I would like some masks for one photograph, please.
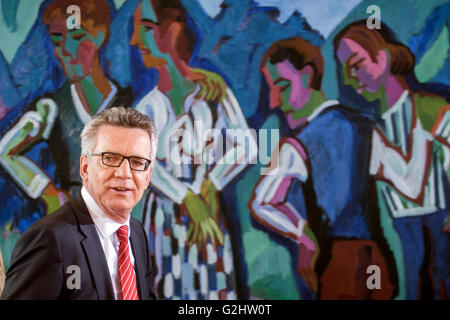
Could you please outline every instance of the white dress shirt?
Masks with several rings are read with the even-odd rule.
[[[129,224],[129,218],[125,224],[121,224],[108,217],[95,201],[83,185],[81,192],[81,195],[86,205],[95,225],[106,259],[116,300],[121,300],[122,298],[119,269],[118,266],[118,259],[119,241],[116,232],[121,226],[126,225],[129,231],[128,237],[130,237],[131,231]],[[130,253],[130,257],[133,268],[135,265],[135,261],[131,247],[131,242],[129,242]]]

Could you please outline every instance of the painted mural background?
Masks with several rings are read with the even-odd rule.
[[[425,1],[400,0],[380,1],[360,0],[346,1],[345,5],[333,0],[310,1],[202,0],[182,0],[196,37],[189,61],[190,67],[210,71],[220,75],[234,95],[242,112],[243,120],[237,126],[256,129],[279,129],[280,137],[292,135],[281,110],[269,108],[269,88],[260,70],[260,65],[264,54],[275,41],[298,36],[320,48],[324,61],[324,71],[321,88],[328,99],[337,99],[355,112],[363,114],[377,121],[378,105],[352,93],[341,82],[332,40],[346,26],[355,21],[369,18],[371,14],[366,12],[368,6],[375,4],[381,9],[381,21],[395,33],[397,40],[408,47],[415,56],[414,71],[422,89],[437,95],[450,103],[450,2],[441,0]],[[216,249],[220,258],[226,259],[227,251],[232,257],[232,269],[228,272],[215,261],[215,284],[217,291],[229,289],[227,298],[283,299],[313,299],[314,295],[308,290],[304,280],[297,271],[298,246],[255,220],[250,212],[253,191],[259,180],[262,164],[258,162],[245,167],[222,186],[218,202],[220,214],[226,218],[218,224],[225,237],[223,248]],[[68,85],[66,74],[54,52],[55,40],[51,39],[42,17],[45,9],[53,1],[45,0],[0,0],[0,135],[3,139],[27,112],[43,97],[65,100],[63,88]],[[107,0],[111,18],[108,42],[99,49],[100,64],[105,76],[119,88],[125,88],[134,108],[157,85],[161,75],[156,69],[148,67],[137,46],[132,43],[135,30],[134,15],[141,1],[133,0]],[[22,190],[3,166],[0,170],[0,248],[5,271],[9,266],[12,249],[19,236],[34,222],[48,213],[49,207],[41,198],[32,197]],[[421,295],[410,294],[408,268],[405,262],[408,248],[399,234],[386,204],[381,200],[384,188],[379,186],[374,195],[378,200],[379,226],[388,248],[394,259],[390,266],[395,268],[397,289],[393,298],[402,299],[411,298],[438,297],[426,286],[434,281],[422,282]],[[60,175],[61,160],[44,137],[23,149],[23,154],[39,166],[53,182],[57,190],[63,190],[68,177]],[[152,225],[155,214],[144,203],[133,211],[133,215],[147,224],[150,237],[156,237]],[[447,298],[450,293],[445,291],[450,281],[450,258],[448,254],[438,261],[444,279],[439,298]],[[173,294],[178,288],[175,280],[174,289],[159,285],[160,298],[221,298],[220,293],[214,296]],[[183,115],[183,96],[168,95],[172,103],[174,119]],[[448,248],[450,239],[446,230],[433,247]],[[193,82],[185,84],[185,79],[172,77],[173,86],[189,88]],[[160,199],[161,205],[155,210],[166,210],[164,192],[153,192]],[[446,180],[441,195],[448,204],[450,189]],[[418,262],[422,270],[432,263],[425,258]],[[331,181],[337,191],[341,188],[338,181]],[[448,205],[444,204],[442,209],[448,213]],[[2,279],[2,268],[0,268],[0,290]],[[441,219],[442,230],[446,219]],[[363,228],[355,223],[354,229]],[[328,163],[322,163],[325,171]],[[69,146],[61,146],[62,151]],[[225,273],[223,280],[219,275]]]

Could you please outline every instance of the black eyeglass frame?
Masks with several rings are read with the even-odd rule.
[[[149,167],[151,163],[151,161],[152,160],[141,157],[135,156],[125,156],[121,154],[112,152],[103,152],[99,153],[93,153],[89,155],[94,156],[101,156],[102,162],[105,166],[112,167],[120,167],[125,159],[127,159],[131,170],[142,172],[142,171],[146,171]],[[104,160],[104,156],[105,154],[109,154],[122,157],[121,161],[120,162],[117,166],[106,164]],[[132,167],[130,160],[132,158],[146,161],[145,168],[142,170],[137,169],[133,168]]]

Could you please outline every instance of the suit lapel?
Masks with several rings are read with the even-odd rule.
[[[85,237],[81,242],[82,247],[83,247],[95,286],[100,300],[114,300],[115,298],[108,267],[105,255],[103,253],[103,249],[99,239],[98,234],[93,221],[84,202],[81,198],[80,194],[79,194],[71,200],[71,205],[79,225],[79,230]]]
[[[143,297],[143,287],[145,287],[143,283],[145,276],[145,271],[142,267],[146,265],[144,260],[145,254],[145,250],[142,246],[142,241],[139,241],[138,233],[139,229],[134,222],[133,219],[130,219],[131,235],[130,233],[132,251],[135,259],[135,267],[136,275],[137,289],[139,294],[139,298],[142,299]]]

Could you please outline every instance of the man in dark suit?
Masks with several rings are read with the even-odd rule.
[[[83,187],[80,193],[54,213],[43,218],[34,224],[21,236],[13,251],[11,265],[7,273],[5,286],[1,299],[125,299],[129,300],[144,299],[156,299],[153,290],[153,274],[147,238],[141,223],[130,216],[131,211],[138,201],[149,184],[152,171],[151,163],[155,156],[157,141],[154,126],[149,118],[135,110],[118,107],[108,109],[94,116],[84,129],[81,135],[82,154],[80,160],[80,172],[83,182]]]

